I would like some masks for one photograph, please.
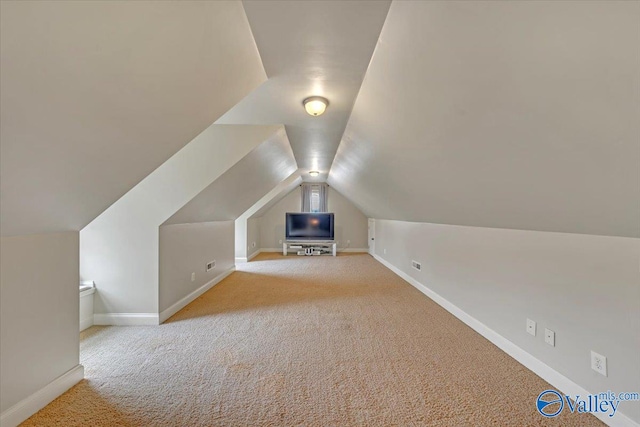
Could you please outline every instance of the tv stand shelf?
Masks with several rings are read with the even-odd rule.
[[[285,256],[291,253],[303,256],[304,255],[310,256],[317,255],[329,255],[336,256],[337,249],[337,245],[335,242],[325,241],[285,241],[283,244],[283,255]]]

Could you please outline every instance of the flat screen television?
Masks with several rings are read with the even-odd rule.
[[[330,240],[334,240],[334,213],[286,213],[286,240],[320,240],[325,241]]]

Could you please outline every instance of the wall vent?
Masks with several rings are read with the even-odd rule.
[[[215,268],[216,263],[215,259],[214,261],[211,261],[206,264],[206,270],[207,272]]]
[[[414,260],[412,260],[411,263],[413,268],[419,271],[421,271],[421,264],[418,262]]]

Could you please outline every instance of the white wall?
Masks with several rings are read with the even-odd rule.
[[[160,237],[159,306],[162,312],[183,298],[234,266],[234,221],[220,221],[203,223],[167,225],[160,227],[159,233]],[[206,262],[216,260],[216,268],[206,273]],[[191,272],[195,272],[195,282],[191,281]]]
[[[249,258],[256,252],[261,249],[260,230],[260,218],[248,218],[247,221],[247,251]]]
[[[328,211],[335,213],[335,222],[334,226],[335,238],[338,243],[338,249],[361,249],[366,252],[367,244],[367,219],[358,208],[335,189],[329,187],[328,202]],[[301,212],[301,189],[297,187],[262,215],[260,219],[260,240],[263,248],[282,248],[280,241],[285,239],[285,212]],[[346,241],[350,241],[348,247]]]
[[[235,226],[234,241],[234,252],[235,258],[237,262],[242,262],[246,261],[247,255],[247,222],[246,218],[242,217],[234,221]]]
[[[159,263],[158,258],[159,246],[158,227],[172,215],[254,148],[275,133],[281,131],[281,126],[212,125],[137,185],[81,231],[80,267],[82,280],[94,280],[97,290],[94,301],[96,314],[129,313],[143,314],[153,324],[153,315],[158,316]]]
[[[455,226],[384,220],[376,220],[376,254],[432,290],[493,330],[592,393],[607,391],[637,391],[640,383],[640,273],[638,269],[640,254],[640,239],[628,238]],[[590,369],[590,353],[591,349],[607,357],[609,376],[604,377]],[[640,403],[623,402],[618,410],[640,422]],[[538,334],[534,338],[525,332],[526,317],[537,321]],[[544,327],[556,331],[556,347],[544,343]],[[422,263],[422,272],[411,268],[411,259]]]
[[[260,218],[260,239],[263,249],[281,249],[283,245],[279,242],[285,239],[285,212],[301,212],[301,202],[300,187],[298,186],[263,214]]]
[[[0,390],[0,411],[4,411],[39,390],[79,364],[79,297],[78,232],[7,237],[1,237],[0,280],[0,370],[1,375]]]
[[[256,249],[261,249],[260,240],[260,221],[259,217],[287,195],[303,181],[298,172],[294,172],[288,177],[282,181],[237,218],[235,222],[235,250],[236,262],[245,262],[254,254]],[[248,230],[248,224],[250,219],[256,219],[252,222],[251,239],[249,241]],[[254,241],[256,243],[255,247],[251,248]]]
[[[79,304],[80,315],[79,316],[79,331],[82,331],[90,327],[94,324],[94,306],[93,301],[94,299],[95,289],[90,289],[84,291],[80,293]]]
[[[346,248],[367,250],[367,233],[368,219],[355,205],[335,189],[330,186],[328,197],[328,210],[335,213],[335,239],[338,243],[338,249],[348,249]]]

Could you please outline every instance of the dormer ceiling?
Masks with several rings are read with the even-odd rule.
[[[283,129],[260,144],[168,219],[164,224],[192,223],[228,220],[235,220],[263,196],[295,172],[297,167],[291,148]]]

